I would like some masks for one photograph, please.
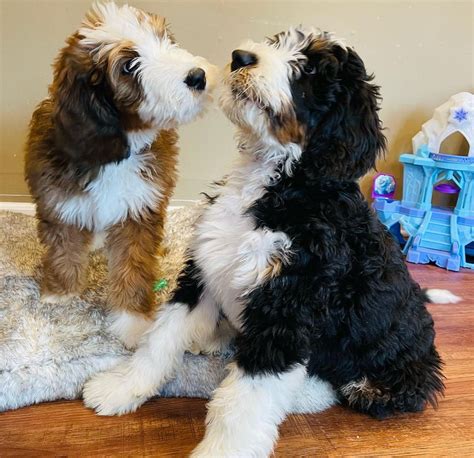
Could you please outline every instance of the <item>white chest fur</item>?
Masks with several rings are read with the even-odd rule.
[[[268,185],[273,175],[275,164],[263,165],[246,157],[232,174],[216,200],[204,213],[196,227],[195,244],[193,248],[194,257],[203,274],[206,287],[222,307],[225,314],[236,328],[240,327],[239,319],[242,309],[242,296],[260,284],[263,280],[273,255],[284,256],[289,253],[291,242],[285,233],[255,228],[253,217],[244,213],[252,203],[264,194],[264,185]]]
[[[145,207],[154,207],[162,196],[158,185],[149,175],[154,159],[152,153],[132,153],[130,157],[118,163],[113,163],[103,166],[94,180],[90,182],[86,188],[81,194],[62,199],[55,203],[55,209],[60,219],[66,223],[97,232],[103,231],[108,227],[124,220],[128,217],[137,218]]]

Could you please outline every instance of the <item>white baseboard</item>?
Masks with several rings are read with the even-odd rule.
[[[0,202],[0,211],[8,211],[25,214],[33,216],[35,215],[35,203],[19,202]]]
[[[28,215],[33,216],[35,215],[35,203],[19,202],[0,202],[0,211],[9,211]],[[187,206],[191,205],[197,202],[193,200],[180,200],[171,201],[171,205],[167,208],[170,210]]]

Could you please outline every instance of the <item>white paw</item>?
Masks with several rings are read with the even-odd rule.
[[[110,318],[110,325],[109,329],[111,333],[117,336],[127,348],[132,349],[136,348],[142,336],[149,328],[152,325],[153,321],[142,315],[128,312],[126,311],[121,311],[119,312],[112,312]]]
[[[247,450],[238,450],[231,447],[225,444],[220,443],[204,438],[196,448],[191,452],[190,458],[247,458],[251,456],[254,457],[266,457],[268,454],[260,454],[257,452],[251,452]]]
[[[199,342],[193,342],[189,348],[188,347],[188,351],[194,355],[199,355],[204,352],[204,350]]]
[[[230,324],[227,320],[222,320],[213,334],[207,338],[193,341],[193,342],[189,350],[192,354],[199,355],[197,354],[217,355],[221,354],[228,350],[231,340],[236,336],[237,332]]]
[[[67,304],[74,296],[74,294],[66,294],[62,295],[58,294],[42,294],[39,301],[52,304]]]
[[[218,355],[223,353],[229,346],[229,341],[227,340],[220,339],[216,337],[215,339],[210,339],[204,342],[202,341],[194,341],[188,351],[195,355],[203,354],[208,355]]]
[[[209,457],[218,458],[229,457],[236,458],[246,456],[241,453],[235,450],[231,450],[221,446],[209,440],[205,437],[199,444],[191,453],[190,458],[211,458]]]
[[[327,382],[322,380],[315,376],[306,376],[304,382],[295,393],[293,399],[291,408],[289,413],[295,413],[304,414],[320,412],[330,407],[338,402],[336,393],[331,385]]]
[[[95,410],[98,415],[120,415],[135,411],[139,407],[149,398],[142,388],[142,383],[137,383],[137,376],[131,373],[128,362],[123,362],[114,369],[100,373],[91,378],[85,385],[83,391],[83,398],[86,406]]]

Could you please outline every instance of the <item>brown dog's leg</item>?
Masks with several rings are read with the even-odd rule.
[[[151,217],[137,221],[130,219],[114,226],[109,230],[106,241],[109,260],[109,303],[113,309],[111,329],[113,333],[117,335],[127,347],[132,348],[136,346],[141,336],[151,323],[152,314],[155,310],[153,284],[157,278],[157,257],[162,235],[162,222],[157,221],[158,216],[154,215]]]
[[[49,302],[65,302],[72,296],[81,292],[85,284],[89,247],[93,236],[89,231],[80,229],[74,226],[40,219],[38,226],[38,234],[41,241],[47,248],[43,261],[43,277],[41,287],[42,300]]]

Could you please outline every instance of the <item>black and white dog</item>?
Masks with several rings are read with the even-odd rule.
[[[291,29],[261,43],[249,42],[232,53],[232,62],[224,79],[221,107],[238,128],[240,161],[226,179],[196,225],[190,257],[173,300],[162,308],[134,356],[109,372],[101,373],[86,384],[84,395],[86,404],[102,415],[121,414],[137,409],[171,376],[186,349],[196,342],[208,346],[223,314],[237,330],[235,361],[229,365],[229,372],[209,403],[206,435],[193,456],[266,456],[271,452],[278,433],[278,426],[288,412],[317,412],[339,401],[378,417],[406,411],[419,411],[443,391],[442,363],[434,345],[433,320],[425,307],[428,297],[410,277],[396,243],[375,216],[362,195],[356,180],[372,168],[385,143],[378,114],[379,94],[357,53],[316,30]],[[441,299],[451,299],[441,292]]]

